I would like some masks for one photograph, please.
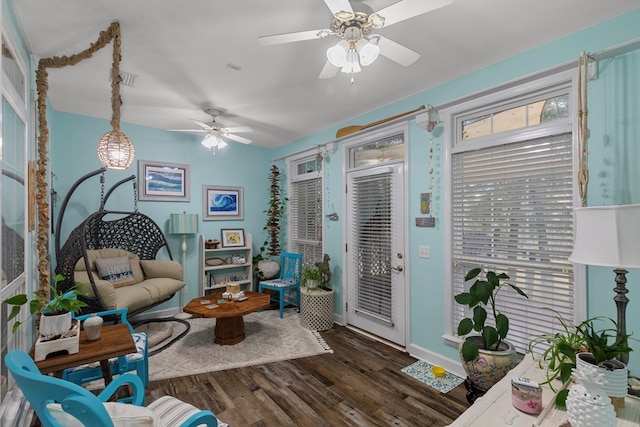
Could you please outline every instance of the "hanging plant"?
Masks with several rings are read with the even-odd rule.
[[[288,199],[282,196],[280,186],[280,181],[281,173],[276,165],[272,165],[269,176],[270,186],[270,196],[267,210],[265,212],[267,215],[267,221],[264,229],[267,230],[268,237],[260,251],[267,248],[267,255],[272,256],[277,256],[281,254],[281,249],[279,240],[280,228],[280,222],[284,213],[285,203]]]

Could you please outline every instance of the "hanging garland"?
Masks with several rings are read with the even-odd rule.
[[[38,290],[42,298],[48,297],[50,290],[49,253],[48,249],[49,243],[48,234],[50,226],[50,218],[48,196],[48,185],[47,174],[49,133],[46,115],[46,104],[48,85],[48,68],[61,68],[76,64],[87,58],[91,58],[93,54],[114,40],[113,55],[114,62],[121,59],[120,40],[120,26],[118,22],[112,22],[107,30],[100,32],[98,40],[87,49],[75,55],[67,56],[44,58],[39,61],[36,73],[37,107],[38,117],[38,133],[37,146],[38,152],[36,178],[36,202],[38,214],[37,234],[36,245],[39,258],[38,262],[39,282]],[[120,119],[119,115],[121,99],[116,88],[120,82],[120,74],[112,75],[112,109],[114,113],[111,124]],[[46,304],[46,300],[41,302]]]
[[[578,98],[577,103],[578,127],[577,138],[578,148],[579,168],[577,177],[578,181],[578,188],[582,206],[586,206],[587,193],[589,180],[588,159],[588,126],[587,119],[588,115],[587,100],[588,67],[589,59],[589,55],[583,52],[578,61]]]

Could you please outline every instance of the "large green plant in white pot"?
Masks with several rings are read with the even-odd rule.
[[[465,338],[460,345],[460,358],[469,380],[480,389],[487,390],[501,379],[517,364],[515,348],[506,339],[509,329],[509,319],[496,308],[496,300],[501,289],[506,286],[512,289],[522,296],[528,298],[524,291],[515,285],[505,282],[510,279],[507,274],[488,271],[482,276],[483,270],[479,268],[473,268],[466,274],[465,281],[476,279],[468,292],[464,292],[454,296],[455,301],[459,304],[466,306],[472,311],[472,317],[466,317],[459,322],[457,334]],[[487,309],[491,310],[495,324],[489,324]]]

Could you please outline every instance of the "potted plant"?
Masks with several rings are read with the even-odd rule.
[[[310,266],[306,265],[302,267],[301,279],[302,285],[308,289],[312,290],[322,285],[322,275],[319,269],[315,266]]]
[[[71,328],[71,313],[78,313],[82,307],[87,307],[86,303],[77,298],[79,296],[87,296],[87,293],[75,287],[65,292],[57,290],[57,283],[65,278],[59,274],[54,276],[54,282],[51,286],[51,298],[47,301],[47,296],[38,291],[34,291],[34,297],[30,302],[26,294],[19,294],[2,301],[12,306],[11,311],[7,320],[13,319],[19,314],[22,307],[28,303],[31,316],[35,314],[42,308],[43,315],[40,320],[39,331],[41,335],[48,336],[52,336],[59,335],[67,331]],[[14,334],[21,324],[21,322],[16,320],[12,328]]]
[[[539,366],[546,371],[546,378],[543,384],[548,384],[555,391],[554,383],[558,378],[564,386],[571,377],[573,370],[577,368],[595,370],[599,365],[601,369],[600,373],[606,376],[611,375],[622,378],[623,390],[619,392],[612,390],[614,382],[609,380],[609,385],[605,385],[605,390],[612,395],[620,393],[626,394],[626,366],[614,358],[622,354],[626,354],[633,350],[628,346],[629,335],[617,337],[617,324],[613,319],[598,317],[585,320],[575,326],[569,324],[557,312],[555,316],[561,326],[563,331],[552,334],[544,334],[536,337],[529,343],[528,350],[538,362]],[[555,404],[560,407],[564,407],[569,390],[566,386],[556,394]],[[608,328],[596,329],[595,322],[610,321],[613,326]],[[586,367],[590,364],[593,368]]]
[[[468,291],[454,296],[455,301],[459,304],[466,306],[473,311],[473,317],[466,317],[459,322],[457,333],[460,337],[465,337],[460,346],[460,355],[462,364],[468,374],[468,378],[478,389],[487,390],[504,376],[516,363],[515,348],[505,340],[509,330],[509,321],[507,316],[497,310],[496,305],[497,296],[501,289],[506,286],[512,289],[522,296],[528,298],[526,294],[517,286],[504,281],[510,278],[507,274],[487,271],[482,278],[483,269],[479,268],[473,268],[465,276],[465,282],[474,279],[475,281]],[[491,311],[495,324],[489,324],[487,309]]]

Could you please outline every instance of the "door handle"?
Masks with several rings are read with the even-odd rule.
[[[404,270],[403,266],[400,265],[396,267],[391,266],[391,269],[395,270],[399,272],[402,272]]]

